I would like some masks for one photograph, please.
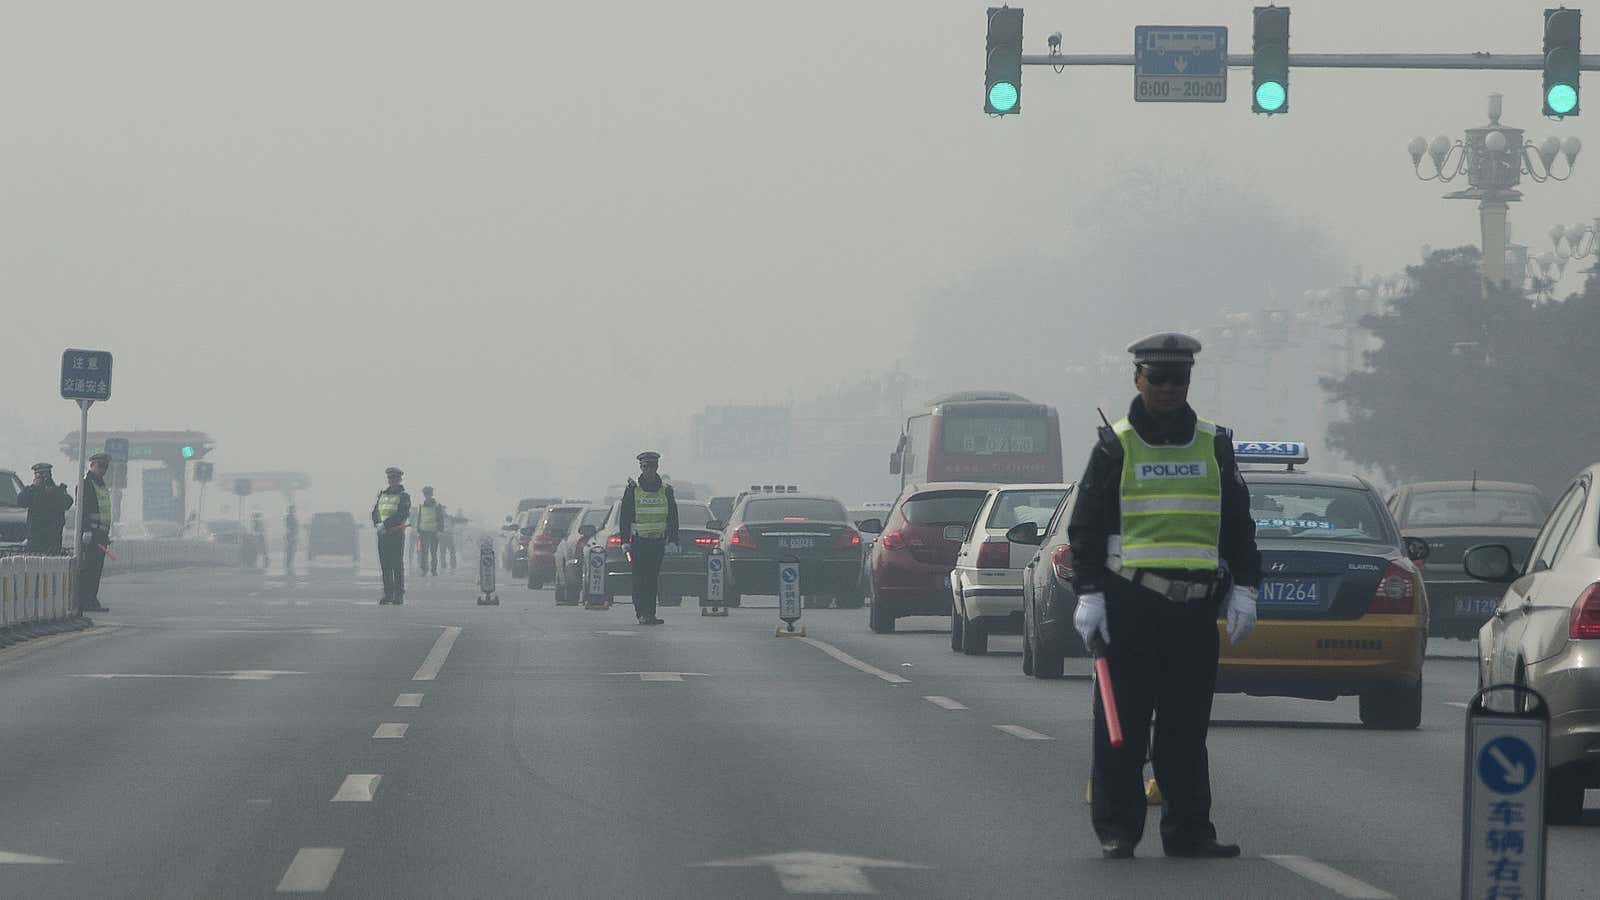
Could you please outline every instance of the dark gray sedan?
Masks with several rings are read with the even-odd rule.
[[[1042,531],[1032,522],[1023,523],[1008,531],[1007,538],[1014,543],[1038,545],[1039,550],[1023,570],[1023,672],[1039,678],[1059,678],[1063,675],[1065,657],[1085,655],[1086,650],[1071,624],[1077,601],[1071,584],[1072,562],[1067,527],[1077,492],[1069,489],[1058,504],[1048,523]]]

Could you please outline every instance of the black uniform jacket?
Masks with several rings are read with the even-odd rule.
[[[42,485],[30,483],[22,488],[18,496],[18,505],[28,509],[27,524],[30,544],[55,544],[61,541],[66,522],[66,513],[71,507],[74,501],[65,484],[49,483]]]
[[[636,483],[633,479],[629,479],[623,496],[620,502],[619,531],[625,541],[631,541],[635,509],[634,499]],[[667,502],[667,525],[665,543],[677,543],[679,536],[679,521],[674,492],[671,484],[663,484]]]
[[[374,525],[380,525],[386,529],[394,528],[407,522],[411,512],[411,500],[403,485],[393,485],[385,488],[381,493],[396,493],[400,495],[397,508],[393,514],[386,519],[380,520],[379,509],[376,500],[371,513],[371,519]]]
[[[1120,533],[1120,486],[1123,464],[1122,446],[1110,430],[1102,428],[1100,439],[1091,452],[1088,465],[1076,489],[1077,497],[1068,529],[1072,554],[1075,592],[1080,593],[1104,591],[1109,572],[1106,567],[1108,535]],[[1249,494],[1234,458],[1231,431],[1220,427],[1214,441],[1222,487],[1219,556],[1230,570],[1235,585],[1257,588],[1261,577],[1261,563],[1255,540],[1255,524],[1249,510]],[[1134,398],[1127,417],[1138,435],[1149,445],[1182,445],[1194,438],[1197,416],[1187,404],[1177,418],[1164,426],[1145,410],[1141,398]]]

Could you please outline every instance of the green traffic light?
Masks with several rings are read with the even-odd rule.
[[[1269,113],[1274,112],[1282,108],[1286,100],[1286,91],[1283,84],[1275,81],[1265,81],[1256,88],[1255,95],[1255,101],[1258,108]]]
[[[1576,89],[1570,84],[1559,83],[1552,86],[1547,93],[1546,104],[1553,113],[1559,115],[1564,115],[1569,113],[1576,107],[1578,98]]]
[[[195,448],[190,445],[186,445],[181,448],[181,454],[184,459],[189,459],[194,457],[195,453]]]
[[[1017,86],[1004,80],[994,84],[989,90],[988,97],[990,107],[996,111],[1002,113],[1008,112],[1016,107],[1019,97]]]

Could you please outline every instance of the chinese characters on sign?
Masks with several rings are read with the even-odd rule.
[[[110,352],[78,349],[68,349],[63,352],[60,385],[61,397],[65,399],[100,401],[108,400],[111,392],[112,356]]]

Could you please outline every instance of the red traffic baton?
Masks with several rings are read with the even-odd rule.
[[[116,555],[111,551],[107,545],[101,544],[95,545],[107,556],[114,561],[118,559]]]
[[[1097,636],[1091,647],[1094,659],[1095,679],[1106,723],[1110,746],[1115,749],[1123,748],[1124,740],[1113,687],[1109,663],[1104,654],[1106,646]]]

